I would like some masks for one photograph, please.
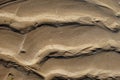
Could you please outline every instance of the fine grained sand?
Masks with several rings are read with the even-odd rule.
[[[0,80],[58,80],[88,80],[86,79],[95,80],[120,80],[120,40],[119,33],[120,27],[120,0],[0,0]]]

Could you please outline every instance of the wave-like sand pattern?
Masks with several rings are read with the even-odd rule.
[[[0,70],[6,70],[2,74],[0,71],[0,79],[6,80],[10,79],[21,80],[49,80],[53,79],[58,80],[63,80],[67,79],[82,80],[82,77],[85,76],[91,75],[92,77],[96,77],[100,79],[104,78],[109,80],[108,77],[114,78],[117,80],[117,77],[120,76],[120,67],[119,69],[120,61],[120,47],[119,42],[120,44],[120,39],[119,35],[120,35],[119,29],[120,25],[120,2],[119,0],[113,1],[115,0],[104,1],[106,0],[13,0],[15,1],[9,0],[1,0],[0,3],[0,65]]]

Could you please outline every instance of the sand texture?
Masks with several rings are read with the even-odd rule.
[[[120,0],[0,0],[0,80],[120,80],[120,22]]]

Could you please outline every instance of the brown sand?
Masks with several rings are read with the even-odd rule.
[[[109,78],[117,80],[120,80],[120,67],[120,36],[119,38],[120,32],[119,33],[120,25],[120,0],[13,0],[15,1],[9,0],[0,0],[0,80],[50,80],[54,78],[55,80],[63,80],[67,79],[74,80],[85,80],[81,77],[87,76],[92,77],[98,77],[94,80],[100,79],[101,80],[105,79],[106,80],[110,80]],[[55,79],[55,77],[60,77],[58,78]]]

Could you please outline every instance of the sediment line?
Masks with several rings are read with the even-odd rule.
[[[8,28],[7,29],[20,34],[26,34],[40,27],[44,26],[57,27],[55,28],[60,27],[64,27],[74,25],[82,27],[80,26],[84,27],[82,26],[96,26],[93,24],[85,24],[74,22],[67,22],[63,23],[65,22],[61,23],[55,23],[51,22],[53,23],[45,23],[39,24],[25,28],[21,29],[20,30],[10,26],[11,25],[5,24],[0,24],[0,28],[4,28],[2,29],[6,28],[4,29]]]
[[[73,26],[71,25],[78,27],[90,26],[90,27],[94,26],[101,27],[103,29],[110,31],[114,33],[119,32],[119,29],[117,28],[115,28],[111,30],[110,28],[103,26],[102,27],[98,25],[95,24],[97,23],[93,24],[86,24],[75,22],[67,22],[63,23],[65,22],[62,23],[58,22],[60,23],[55,23],[51,22],[53,23],[47,23],[37,24],[33,26],[31,26],[21,29],[17,29],[13,27],[9,26],[11,25],[5,24],[0,24],[0,28],[1,28],[13,31],[14,32],[24,35],[25,34],[30,33],[30,32],[43,26],[56,27],[54,28],[60,27]]]
[[[115,48],[107,49],[98,48],[94,49],[87,53],[82,53],[84,54],[80,53],[78,54],[77,52],[77,55],[67,56],[62,55],[57,55],[57,53],[58,52],[52,52],[48,55],[43,58],[40,62],[40,64],[43,64],[48,60],[52,58],[61,59],[67,59],[81,57],[85,57],[99,54],[103,52],[117,52],[115,53],[120,54],[120,51],[116,51]],[[67,53],[67,51],[64,53],[60,53],[63,54]],[[58,56],[54,56],[55,54]],[[52,54],[52,55],[51,56],[51,54]]]

